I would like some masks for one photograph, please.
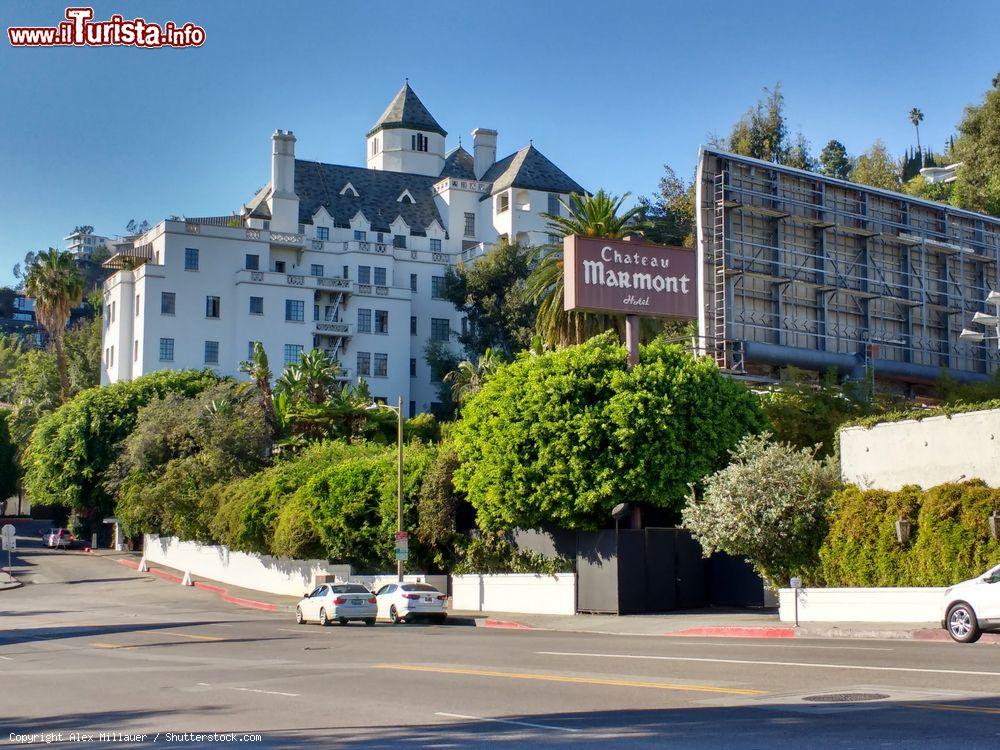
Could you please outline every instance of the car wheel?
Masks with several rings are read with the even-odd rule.
[[[364,624],[369,627],[374,627],[376,623],[376,619],[374,618],[369,618],[364,620]]]
[[[973,643],[979,640],[981,633],[975,612],[971,606],[964,602],[959,602],[952,606],[948,612],[946,624],[949,635],[957,642],[966,643]]]
[[[326,612],[325,608],[321,608],[319,614],[319,619],[320,625],[324,626],[328,626],[331,622]]]
[[[296,606],[295,615],[296,623],[301,625],[305,623],[305,619],[302,612],[301,607]]]
[[[400,624],[406,622],[405,618],[401,617],[396,609],[395,605],[391,605],[389,614],[390,620],[393,624]]]

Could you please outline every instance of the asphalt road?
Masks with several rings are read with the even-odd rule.
[[[127,735],[147,735],[136,744],[170,747],[220,744],[215,738],[190,739],[168,733],[234,733],[260,736],[259,747],[389,747],[816,748],[1000,748],[1000,646],[880,641],[698,639],[498,630],[461,626],[296,626],[289,615],[261,613],[226,604],[209,592],[182,587],[82,553],[42,550],[37,542],[20,540],[14,569],[26,585],[0,594],[0,743],[46,745],[50,739],[87,740],[87,747],[120,746]],[[841,704],[807,700],[839,693],[879,694],[882,699]]]

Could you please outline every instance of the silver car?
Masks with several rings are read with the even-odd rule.
[[[375,626],[377,611],[377,601],[373,594],[362,585],[349,583],[319,584],[310,594],[298,602],[295,612],[296,622],[300,624],[313,621],[325,626],[335,622],[345,625],[351,620],[362,621],[368,626]]]

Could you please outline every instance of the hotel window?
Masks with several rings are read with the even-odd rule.
[[[385,353],[374,353],[373,370],[372,377],[387,377],[387,361],[388,355]]]
[[[349,267],[345,264],[342,268],[342,278],[347,279],[349,278]]]
[[[561,244],[562,239],[559,235],[550,233],[547,236],[547,240],[549,245],[556,245]]]
[[[410,316],[410,334],[414,336],[417,335],[417,316]]]
[[[409,403],[409,418],[416,416],[416,402],[411,400]]]
[[[320,318],[320,306],[317,304],[313,304],[313,320],[317,322]],[[314,347],[318,345],[319,344],[314,344]]]
[[[249,299],[249,314],[254,315],[263,315],[263,297],[255,296],[251,296]]]
[[[304,346],[295,344],[284,344],[284,364],[286,365],[295,364],[299,362],[301,354]]]
[[[219,360],[219,341],[205,341],[204,346],[204,360],[205,364],[218,364]]]
[[[194,248],[186,248],[185,250],[184,269],[188,271],[195,271],[199,270],[199,250]]]
[[[553,216],[560,216],[561,205],[558,194],[552,193],[548,193],[548,213]]]
[[[371,284],[371,266],[358,266],[358,284]]]
[[[410,277],[410,290],[416,293],[417,289],[417,274],[412,274],[411,272]]]
[[[409,372],[411,378],[417,378],[417,360],[414,358],[410,358],[409,363],[410,361]]]
[[[358,313],[358,333],[371,333],[372,313],[371,309],[367,309],[359,308]]]
[[[363,242],[367,240],[367,235],[366,231],[360,230],[354,230],[353,236],[355,241]]]
[[[367,352],[359,352],[357,354],[357,376],[370,376],[371,358],[371,354]]]
[[[469,237],[475,237],[475,214],[467,211],[464,215],[464,236]]]
[[[316,239],[323,241],[329,240],[329,228],[325,227],[316,227]]]
[[[505,192],[497,196],[496,203],[496,213],[499,214],[503,213],[509,210],[509,194]]]
[[[428,138],[421,133],[411,135],[411,150],[424,152],[428,151]]]
[[[376,155],[378,151],[378,137],[372,139],[371,144],[371,154]]]
[[[206,318],[220,318],[220,312],[221,302],[219,296],[206,296]]]
[[[393,247],[397,248],[406,249],[406,236],[397,234],[393,236]]]
[[[173,292],[161,292],[161,314],[166,315],[174,315],[176,311],[176,294]]]
[[[433,299],[444,299],[443,293],[444,289],[445,277],[439,276],[433,276],[431,280],[431,295]]]
[[[286,321],[300,322],[304,322],[304,301],[300,300],[296,300],[286,299]]]
[[[467,336],[469,332],[469,322],[467,317],[463,317],[461,320],[461,330],[462,336]]]
[[[138,340],[134,340],[134,350],[133,357],[134,361],[138,361],[139,346],[139,342]]]
[[[310,271],[311,275],[316,277],[320,277],[324,276],[324,266],[320,264],[311,264]]]
[[[174,338],[159,338],[159,357],[160,361],[173,361],[174,357]]]
[[[286,269],[286,265],[285,261],[274,261],[274,272],[284,273]]]
[[[135,298],[135,317],[139,317],[141,308],[140,303],[141,296],[138,293]]]
[[[442,341],[446,342],[450,340],[450,323],[448,319],[431,318],[431,339],[435,341]]]
[[[377,334],[388,334],[388,311],[382,310],[375,310],[375,325],[374,332]]]
[[[387,286],[387,275],[386,268],[382,267],[374,267],[374,284],[377,286]]]
[[[260,256],[257,254],[245,254],[245,269],[254,271],[259,270],[259,264]]]
[[[435,239],[431,238],[430,241],[430,248],[432,252],[441,252],[442,248],[442,241],[439,239]]]

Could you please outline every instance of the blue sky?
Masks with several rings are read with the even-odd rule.
[[[394,3],[336,2],[154,2],[121,0],[93,3],[97,20],[119,13],[152,21],[192,21],[206,28],[207,43],[199,49],[151,50],[124,48],[13,49],[5,38],[7,25],[53,25],[63,18],[65,3],[3,0],[0,11],[0,284],[12,281],[11,267],[29,250],[59,245],[73,225],[88,223],[104,234],[120,234],[131,217],[155,222],[170,214],[228,214],[269,178],[269,134],[276,128],[295,130],[299,157],[336,163],[363,164],[365,133],[406,78],[446,131],[450,148],[477,126],[498,129],[502,155],[533,141],[535,145],[587,188],[650,195],[667,163],[686,178],[693,170],[698,147],[710,133],[724,134],[767,86],[782,82],[791,129],[801,129],[817,151],[831,138],[838,138],[855,154],[881,137],[895,154],[916,142],[906,114],[915,105],[925,113],[922,143],[940,150],[968,103],[978,102],[1000,67],[995,39],[1000,3],[965,2],[948,7],[932,2],[676,2],[531,1]]]

